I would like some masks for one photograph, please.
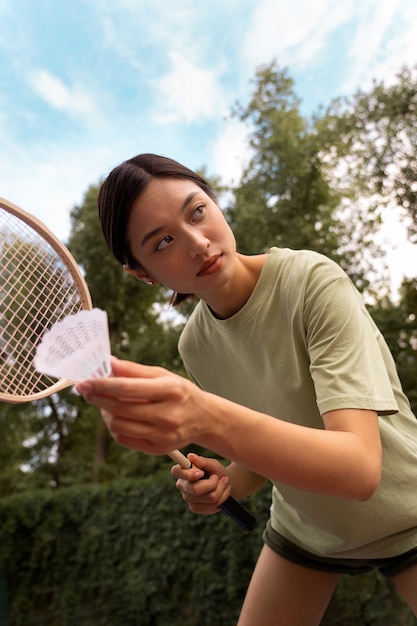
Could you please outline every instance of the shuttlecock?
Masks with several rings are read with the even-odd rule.
[[[37,347],[34,362],[35,367],[40,373],[59,378],[63,378],[77,382],[90,378],[105,377],[111,374],[110,358],[111,354],[107,313],[101,309],[95,308],[91,310],[82,310],[59,321],[44,333]]]

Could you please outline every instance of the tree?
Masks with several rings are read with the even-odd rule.
[[[417,66],[410,68],[404,67],[397,73],[395,81],[391,84],[387,84],[383,81],[374,81],[370,92],[358,91],[353,97],[333,100],[326,114],[331,128],[340,138],[336,146],[335,157],[344,159],[344,176],[349,180],[349,184],[358,187],[362,196],[368,196],[374,205],[385,206],[397,213],[399,220],[408,217],[408,230],[410,238],[417,242],[417,186],[416,182],[417,166]]]
[[[416,70],[403,69],[392,86],[375,83],[369,93],[360,92],[349,98],[335,99],[328,108],[308,118],[302,115],[291,77],[274,62],[258,69],[255,76],[253,92],[247,104],[237,106],[233,114],[248,126],[249,136],[250,160],[236,189],[228,214],[242,252],[253,253],[274,245],[314,249],[332,258],[345,269],[359,289],[378,299],[388,288],[387,274],[375,268],[375,259],[382,259],[383,251],[376,244],[375,235],[380,227],[384,210],[397,211],[400,220],[406,210],[413,221],[409,228],[410,235],[417,236],[417,187],[415,182],[417,159],[417,97]]]
[[[30,424],[34,414],[34,410],[31,404],[23,405],[17,411],[17,406],[9,404],[3,403],[1,408],[0,417],[0,495],[6,495],[20,489],[26,478],[25,474],[22,468],[26,466],[30,460],[30,453],[27,448],[22,443],[31,436]]]
[[[412,410],[417,416],[417,278],[412,280],[404,280],[400,290],[400,301],[394,304],[387,296],[371,306],[371,313],[387,342],[395,360],[403,388],[410,402]]]
[[[359,248],[356,218],[349,217],[345,209],[347,202],[352,205],[356,197],[351,188],[347,189],[334,185],[334,164],[329,158],[338,139],[335,132],[330,132],[327,117],[307,119],[301,115],[299,99],[295,96],[293,80],[274,63],[261,67],[256,73],[254,90],[248,104],[236,108],[235,113],[249,128],[249,144],[251,157],[240,182],[234,190],[234,202],[228,212],[241,252],[253,253],[274,245],[317,250],[334,259],[345,268],[361,289],[367,286],[366,272],[369,268],[365,265]],[[364,216],[361,222],[361,242],[372,248],[371,234],[375,231],[376,223],[373,217]]]

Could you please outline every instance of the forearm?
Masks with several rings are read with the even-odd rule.
[[[259,475],[236,463],[233,462],[225,468],[230,478],[231,494],[234,498],[238,499],[246,497],[258,491],[266,481],[265,477]]]
[[[210,429],[202,434],[202,439],[198,442],[261,476],[265,476],[274,481],[308,491],[341,497],[363,500],[370,498],[378,483],[380,475],[380,454],[377,444],[375,452],[369,449],[355,432],[312,429],[283,421],[249,409],[210,394],[206,394],[205,410],[211,414],[205,418]]]

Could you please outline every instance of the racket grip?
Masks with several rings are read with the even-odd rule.
[[[251,532],[254,528],[256,524],[256,520],[254,516],[248,511],[237,501],[233,497],[229,496],[227,500],[220,505],[220,509],[230,517],[246,532]]]
[[[230,496],[218,507],[238,524],[245,532],[249,532],[253,530],[256,524],[256,518],[237,501],[231,496]],[[187,457],[178,450],[174,450],[167,455],[184,469],[189,469],[192,465]],[[209,475],[206,471],[201,480],[208,479]]]

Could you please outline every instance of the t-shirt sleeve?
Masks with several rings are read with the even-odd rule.
[[[304,315],[307,343],[310,360],[310,370],[316,391],[317,403],[320,413],[343,408],[355,408],[375,410],[380,414],[392,414],[398,411],[392,384],[399,384],[394,362],[383,337],[367,311],[361,297],[347,276],[339,270],[333,274],[331,265],[329,271],[319,272],[308,281],[305,297]]]

